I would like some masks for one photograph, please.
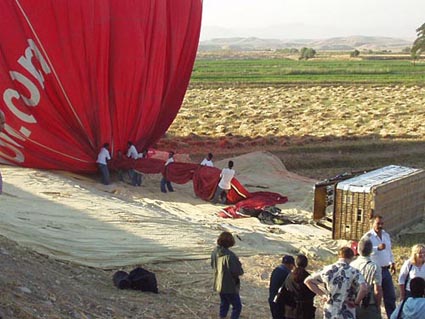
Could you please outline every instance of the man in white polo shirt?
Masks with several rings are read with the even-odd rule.
[[[104,143],[98,155],[96,163],[97,163],[102,176],[102,183],[105,185],[109,185],[110,181],[110,177],[108,168],[107,163],[107,161],[111,159],[111,157],[109,151],[109,143]]]
[[[226,168],[222,169],[220,176],[220,180],[213,198],[213,203],[217,203],[220,196],[220,199],[221,203],[225,204],[228,191],[231,189],[231,181],[235,175],[235,171],[233,169],[233,165],[234,165],[233,161],[229,161],[228,164],[228,168]]]
[[[373,248],[371,256],[371,260],[381,267],[382,273],[382,287],[384,304],[387,316],[389,319],[396,306],[396,298],[392,275],[396,273],[396,267],[391,247],[391,241],[390,236],[383,228],[384,222],[382,216],[375,216],[372,229],[365,234],[361,239],[368,239],[372,242]]]

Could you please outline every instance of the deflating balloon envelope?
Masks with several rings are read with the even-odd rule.
[[[202,0],[146,0],[142,1],[120,0],[6,0],[0,2],[0,109],[4,111],[7,123],[4,132],[0,134],[0,163],[36,168],[57,169],[79,172],[91,172],[96,170],[96,156],[103,143],[109,142],[113,155],[120,149],[125,151],[127,140],[133,141],[139,149],[152,145],[164,134],[174,119],[180,107],[190,79],[199,39],[202,10]]]

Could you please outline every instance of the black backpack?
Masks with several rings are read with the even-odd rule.
[[[156,278],[155,274],[147,270],[140,267],[137,267],[130,272],[128,278],[131,284],[131,288],[135,290],[138,290],[151,292],[158,293],[157,281]]]
[[[158,293],[157,281],[155,274],[147,270],[140,267],[133,269],[129,274],[124,271],[118,271],[114,273],[113,278],[113,282],[116,287],[120,289],[129,289],[138,290],[146,292],[151,292]]]

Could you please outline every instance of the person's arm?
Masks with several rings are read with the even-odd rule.
[[[387,234],[387,239],[386,248],[389,249],[390,257],[391,261],[390,270],[393,275],[396,274],[396,265],[392,250],[392,246],[391,241],[389,234]]]
[[[401,268],[398,280],[398,282],[400,289],[400,300],[404,300],[406,295],[406,289],[405,285],[406,279],[408,275],[409,271],[409,262],[408,260],[404,262]]]
[[[327,292],[320,287],[321,282],[319,280],[312,276],[308,276],[304,281],[304,284],[313,292],[317,295],[323,297],[327,297]]]
[[[360,306],[360,304],[362,301],[364,297],[366,297],[368,290],[367,283],[363,282],[365,283],[360,284],[360,288],[358,293],[357,294],[356,299],[354,299],[354,304],[352,304],[352,301],[347,302],[348,306],[352,308],[357,307],[355,306]]]
[[[377,308],[380,309],[382,300],[383,294],[382,286],[380,285],[374,285],[374,296]]]

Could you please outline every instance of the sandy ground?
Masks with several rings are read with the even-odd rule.
[[[267,289],[271,270],[277,265],[282,254],[304,252],[313,260],[331,257],[339,243],[331,240],[330,231],[315,225],[311,220],[312,191],[315,180],[310,179],[288,172],[278,158],[268,152],[256,152],[232,158],[236,162],[237,178],[252,191],[268,189],[289,196],[289,202],[279,206],[295,224],[287,225],[266,225],[253,218],[231,220],[218,217],[217,213],[221,207],[204,202],[194,196],[191,183],[175,186],[176,193],[163,194],[159,192],[159,175],[146,175],[141,188],[116,181],[106,188],[95,179],[64,172],[53,172],[2,166],[4,189],[1,199],[2,220],[0,224],[1,240],[1,261],[3,270],[0,276],[3,293],[0,306],[6,318],[216,318],[218,298],[211,288],[212,282],[209,256],[219,232],[230,229],[238,238],[234,250],[241,258],[245,271],[242,294],[245,306],[243,318],[268,318]],[[137,264],[157,273],[160,294],[116,290],[112,284],[112,273],[119,269],[130,271]],[[216,162],[216,167],[224,167],[227,160]]]

